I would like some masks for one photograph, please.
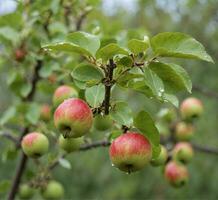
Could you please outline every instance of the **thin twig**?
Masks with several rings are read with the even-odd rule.
[[[193,90],[194,90],[201,93],[202,94],[206,96],[218,99],[218,92],[215,92],[211,90],[204,88],[201,87],[196,85],[193,85]]]
[[[197,151],[205,153],[210,154],[218,155],[218,148],[206,146],[203,146],[198,144],[192,143],[193,148]]]

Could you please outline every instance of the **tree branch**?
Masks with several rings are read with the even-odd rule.
[[[85,9],[78,19],[76,23],[76,31],[82,30],[81,29],[82,25],[84,20],[85,20],[86,17],[92,9],[93,8],[89,7]]]
[[[109,61],[109,65],[108,63],[107,68],[105,72],[105,79],[104,81],[105,89],[104,106],[104,111],[105,115],[108,115],[109,114],[110,100],[111,92],[111,88],[113,84],[113,70],[114,70],[116,66],[114,62],[113,63],[113,59],[110,59]]]
[[[218,148],[206,146],[202,146],[198,144],[192,143],[193,148],[197,151],[210,154],[218,155]]]
[[[193,90],[194,90],[206,96],[218,99],[218,93],[207,89],[201,87],[196,85],[193,85]]]
[[[15,172],[15,175],[12,182],[12,185],[9,192],[8,196],[8,200],[14,200],[20,183],[23,173],[25,170],[28,159],[27,158],[23,152],[21,152],[20,160]],[[40,78],[39,74],[39,70],[40,70],[42,66],[42,62],[41,60],[37,60],[36,67],[35,65],[32,81],[31,80],[32,87],[30,93],[28,94],[26,98],[23,99],[23,101],[31,102],[33,100],[36,90],[37,82],[38,82]],[[19,138],[18,142],[16,146],[18,148],[20,147],[20,143],[24,135],[28,133],[29,132],[29,128],[27,126],[23,131]]]
[[[10,140],[16,144],[16,146],[19,142],[18,138],[10,133],[6,132],[4,132],[0,134],[0,136],[2,136]]]

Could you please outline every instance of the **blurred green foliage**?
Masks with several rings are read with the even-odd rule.
[[[31,77],[31,73],[41,45],[50,41],[60,41],[68,31],[75,30],[76,21],[88,6],[93,6],[93,10],[88,13],[81,26],[82,30],[93,33],[99,33],[105,36],[105,42],[113,40],[112,36],[117,35],[117,39],[121,44],[131,37],[139,38],[143,35],[152,36],[160,32],[171,31],[186,33],[201,41],[216,63],[218,59],[217,51],[218,31],[218,18],[217,20],[218,1],[214,0],[203,1],[199,0],[174,1],[164,0],[142,0],[134,1],[134,10],[129,9],[124,3],[116,9],[116,2],[112,12],[104,7],[100,0],[75,1],[65,0],[66,5],[72,3],[72,19],[64,18],[66,10],[59,6],[60,0],[48,1],[38,0],[26,8],[20,2],[16,12],[0,18],[0,25],[4,30],[0,29],[0,37],[8,44],[1,53],[0,66],[0,109],[1,113],[10,107],[7,116],[13,115],[13,108],[9,106],[20,102],[14,94],[14,90],[24,97],[30,89],[26,83]],[[218,198],[217,184],[218,176],[218,171],[216,167],[218,163],[217,157],[209,154],[203,154],[196,152],[194,160],[189,166],[191,178],[189,184],[180,189],[171,188],[163,178],[161,170],[148,166],[143,170],[134,174],[127,175],[112,167],[109,158],[107,148],[100,148],[89,151],[74,153],[68,156],[72,167],[68,170],[59,165],[53,172],[55,179],[63,183],[66,192],[65,199],[185,199],[209,199],[214,200]],[[47,57],[45,67],[41,69],[40,73],[43,78],[37,86],[38,90],[36,97],[38,103],[20,106],[21,113],[25,111],[25,117],[11,119],[13,122],[18,121],[24,125],[28,123],[33,124],[38,120],[27,116],[34,112],[37,119],[39,103],[51,102],[51,95],[58,84],[48,82],[48,77],[55,73],[60,81],[67,82],[71,81],[69,74],[75,66],[76,55],[75,60],[71,58],[62,67],[62,57],[58,62]],[[217,102],[216,98],[206,96],[193,89],[193,95],[199,98],[204,102],[205,112],[201,119],[196,122],[197,131],[193,140],[197,143],[210,146],[218,146],[217,133],[218,126],[217,121],[218,117]],[[195,86],[218,91],[218,81],[217,77],[218,71],[217,65],[204,62],[185,61],[181,59],[179,62],[189,73]],[[13,175],[18,155],[14,150],[11,142],[4,138],[0,139],[0,199],[5,198],[5,192],[8,188],[8,181]],[[142,95],[131,91],[116,89],[113,94],[115,99],[127,101],[134,112],[144,109],[153,114],[157,113],[161,105],[153,102]],[[26,40],[26,44],[32,44],[26,47],[29,55],[21,64],[13,60],[14,50],[21,45],[22,38]],[[37,170],[31,160],[24,178],[28,179],[33,176],[33,172]],[[48,37],[42,25],[48,18],[49,14],[48,10],[52,11],[53,15],[47,28],[50,34]],[[101,133],[92,133],[91,138],[102,138]],[[15,125],[13,133],[19,135],[20,130]],[[187,96],[187,93],[180,93],[180,100]],[[11,58],[10,63],[6,62],[5,56]],[[27,21],[25,11],[31,17]],[[45,131],[49,132],[49,124]],[[42,162],[46,163],[47,156]],[[67,23],[71,25],[68,30]],[[26,77],[21,76],[26,73]],[[36,199],[41,198],[36,195]],[[6,83],[10,85],[9,89]]]

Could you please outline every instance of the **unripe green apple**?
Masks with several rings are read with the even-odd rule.
[[[193,137],[194,133],[194,126],[192,124],[183,122],[180,122],[176,124],[175,135],[175,136],[178,141],[188,141]]]
[[[164,108],[160,110],[158,114],[158,117],[162,119],[164,121],[169,123],[176,119],[176,114],[175,109],[171,108]]]
[[[143,135],[135,132],[129,132],[124,134],[123,134],[116,138],[112,143],[109,151],[111,160],[113,165],[121,170],[129,173],[137,171],[141,169],[149,163],[151,159],[152,155],[152,150],[151,145],[147,138]]]
[[[57,129],[61,132],[65,139],[66,138],[71,138],[71,137],[75,138],[80,137],[88,133],[92,126],[93,120],[93,115],[91,110],[86,102],[80,99],[76,98],[70,98],[61,103],[55,111],[54,116],[54,122]]]
[[[189,178],[189,174],[187,169],[183,164],[175,162],[176,161],[171,161],[165,166],[164,175],[165,178],[172,186],[177,187],[181,187],[187,183]]]
[[[180,107],[180,112],[183,119],[188,120],[192,120],[193,118],[197,118],[202,115],[203,111],[203,106],[202,102],[199,99],[191,97],[186,99],[182,102],[182,103]]]
[[[64,195],[64,190],[63,185],[58,182],[53,180],[49,182],[46,187],[42,190],[42,194],[43,198],[50,200],[53,200],[62,199]]]
[[[78,138],[64,138],[61,134],[59,137],[59,141],[58,141],[60,148],[61,148],[67,152],[69,153],[74,151],[78,150],[83,143],[84,143],[84,139],[82,137]]]
[[[24,136],[22,140],[21,144],[23,151],[26,155],[30,157],[37,158],[43,155],[48,151],[49,143],[49,142],[46,136],[43,134],[37,132],[33,132]]]
[[[152,159],[151,161],[151,165],[154,166],[160,166],[165,164],[166,162],[168,157],[168,153],[166,148],[162,145],[161,146],[161,151],[159,155],[156,159]]]
[[[47,104],[45,104],[41,106],[40,115],[41,119],[45,121],[49,121],[51,117],[51,107]]]
[[[78,93],[77,90],[70,86],[64,85],[60,86],[55,90],[53,97],[53,103],[54,107],[56,107],[61,104],[64,100],[74,97],[74,98],[78,97]]]
[[[113,122],[109,115],[101,116],[103,115],[97,115],[94,119],[94,125],[96,129],[100,131],[104,131],[110,129],[112,126]]]
[[[191,147],[190,143],[186,142],[180,142],[176,144],[173,150],[173,159],[177,161],[179,161],[185,164],[189,162],[190,162],[193,157],[194,154],[192,146]]]
[[[20,198],[23,199],[31,199],[29,198],[33,197],[34,193],[35,190],[27,184],[22,184],[19,188],[19,192],[18,193]]]

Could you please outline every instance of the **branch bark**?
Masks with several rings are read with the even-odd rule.
[[[194,90],[201,93],[206,96],[218,99],[218,93],[207,89],[201,87],[196,85],[193,85],[193,90]]]
[[[197,151],[204,153],[206,153],[211,154],[218,155],[218,148],[206,146],[202,146],[198,144],[192,143],[193,148]]]
[[[108,63],[107,68],[105,72],[105,82],[104,80],[105,89],[104,106],[104,111],[105,115],[108,115],[109,113],[110,104],[111,88],[113,84],[113,71],[116,66],[114,62],[113,63],[113,59],[110,59],[109,61],[109,65]]]

